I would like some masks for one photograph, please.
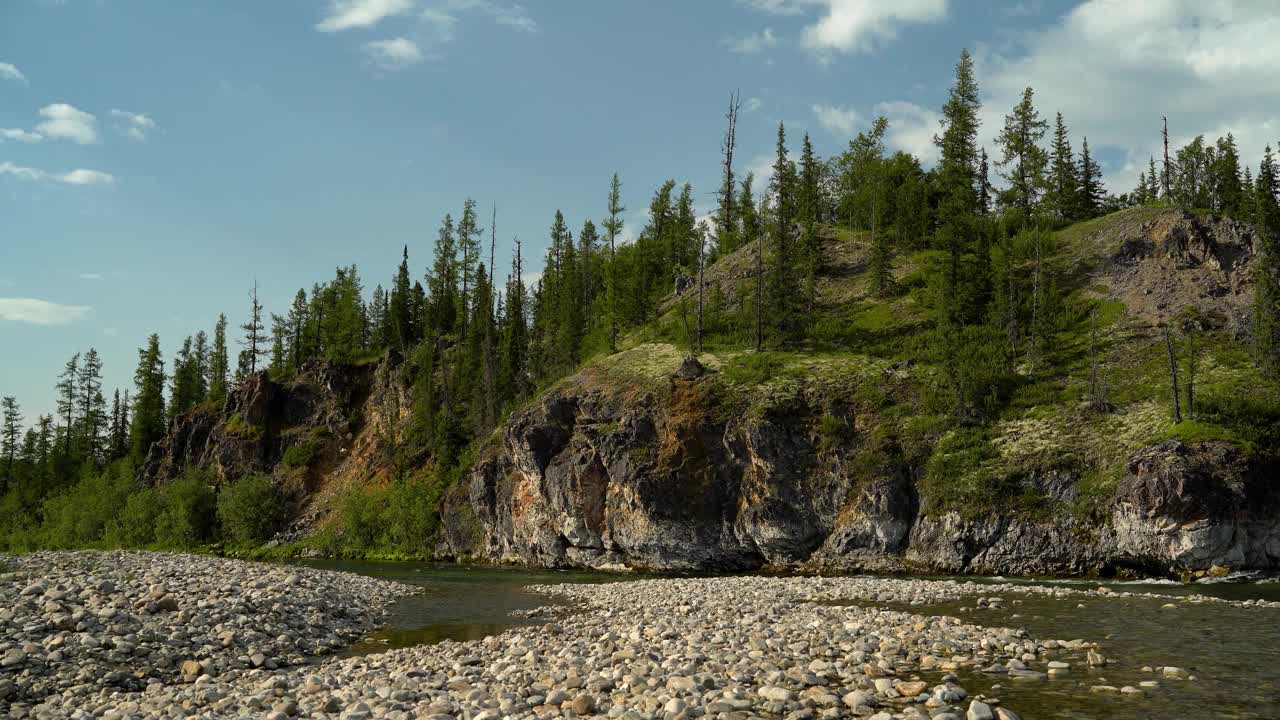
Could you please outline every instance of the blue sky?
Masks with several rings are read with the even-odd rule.
[[[956,0],[732,0],[627,2],[464,0],[328,0],[184,2],[153,0],[5,0],[0,6],[0,394],[16,394],[29,420],[52,409],[55,375],[70,355],[94,345],[104,357],[107,388],[130,386],[138,345],[158,331],[167,360],[185,335],[211,328],[219,311],[242,322],[255,277],[268,310],[282,311],[298,287],[331,277],[334,266],[358,263],[368,289],[390,277],[405,243],[418,276],[429,264],[429,246],[444,212],[458,213],[466,196],[498,209],[499,256],[506,259],[514,234],[539,258],[554,211],[562,208],[575,230],[587,216],[599,221],[611,173],[622,176],[629,232],[638,229],[650,194],[667,177],[693,182],[700,207],[712,205],[726,97],[736,87],[746,102],[739,129],[738,170],[766,166],[780,119],[796,141],[807,130],[821,156],[837,152],[879,113],[890,117],[890,145],[932,159],[931,139],[960,48],[974,51],[984,100],[984,137],[988,144],[1024,86],[1034,86],[1041,112],[1063,111],[1076,141],[1086,133],[1114,189],[1129,190],[1156,144],[1160,114],[1169,114],[1174,141],[1234,131],[1250,161],[1280,136],[1275,80],[1280,79],[1280,9],[1274,3],[1110,2],[969,3]]]

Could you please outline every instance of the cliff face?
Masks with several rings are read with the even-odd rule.
[[[447,502],[442,552],[458,557],[551,566],[693,570],[739,570],[765,567],[1007,574],[1106,574],[1131,572],[1169,574],[1220,567],[1280,569],[1280,505],[1272,478],[1278,468],[1257,466],[1228,443],[1166,441],[1136,451],[1101,520],[1074,517],[1068,503],[1048,515],[1031,517],[992,506],[969,513],[921,511],[919,472],[883,452],[862,452],[873,434],[855,431],[838,447],[830,447],[816,422],[824,411],[813,407],[781,417],[723,417],[697,380],[673,379],[668,401],[633,400],[603,389],[556,391],[511,418],[501,437]]]

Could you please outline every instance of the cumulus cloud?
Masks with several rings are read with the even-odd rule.
[[[885,136],[886,144],[891,150],[900,150],[914,155],[927,167],[935,163],[938,157],[938,149],[934,142],[934,137],[939,128],[940,114],[933,110],[905,101],[882,102],[875,106],[875,113],[882,115],[890,122]]]
[[[129,138],[139,142],[144,142],[149,131],[156,129],[157,125],[153,119],[144,114],[118,109],[110,109],[110,115],[118,120],[117,130]]]
[[[23,73],[14,65],[9,63],[0,63],[0,80],[11,80],[21,82],[27,84],[27,79]]]
[[[737,37],[726,38],[724,42],[731,52],[739,54],[756,54],[774,47],[779,43],[772,29],[767,27],[760,31]]]
[[[812,109],[822,127],[833,134],[846,137],[852,136],[859,121],[859,116],[855,110],[841,107],[815,104]]]
[[[0,128],[0,142],[7,141],[14,141],[28,143],[35,143],[42,140],[43,136],[38,133],[28,131],[16,128]]]
[[[331,0],[328,15],[315,26],[317,30],[324,32],[334,32],[357,28],[372,27],[385,18],[409,12],[413,7],[413,0]]]
[[[487,0],[447,0],[445,7],[451,10],[463,11],[472,10],[481,12],[491,17],[499,24],[507,26],[523,32],[535,32],[539,30],[537,23],[528,15],[524,6],[519,4],[505,5]]]
[[[776,15],[817,15],[817,19],[805,27],[801,36],[802,46],[823,56],[835,53],[869,52],[894,40],[900,27],[905,25],[938,22],[946,17],[949,0],[896,0],[889,2],[878,0],[746,0],[747,5],[757,10]]]
[[[416,43],[403,37],[393,38],[369,42],[364,47],[366,53],[374,63],[385,69],[392,70],[404,68],[421,62],[424,58],[422,51]]]
[[[115,182],[114,176],[104,172],[80,168],[63,173],[51,173],[40,169],[17,165],[9,161],[0,162],[0,175],[9,175],[25,181],[48,181],[78,186],[111,184]]]
[[[1084,135],[1094,150],[1108,146],[1126,156],[1122,163],[1103,164],[1110,190],[1123,193],[1135,185],[1138,173],[1145,169],[1148,155],[1158,155],[1161,115],[1169,116],[1171,144],[1181,144],[1203,132],[1211,141],[1219,134],[1234,132],[1244,160],[1255,167],[1265,143],[1275,142],[1280,131],[1280,109],[1274,97],[1280,78],[1280,5],[1268,0],[1215,3],[1182,0],[1142,3],[1118,3],[1105,0],[1089,0],[1071,10],[1045,29],[1023,35],[1016,50],[1005,56],[976,52],[979,84],[983,92],[983,139],[989,144],[1027,84],[1035,88],[1037,108],[1048,118],[1062,111],[1077,150]],[[1116,103],[1123,103],[1125,112],[1116,112]]]
[[[47,137],[57,139],[67,139],[82,145],[93,144],[99,142],[95,116],[66,103],[53,103],[42,108],[37,112],[46,119],[36,126],[36,130]]]
[[[64,325],[82,319],[92,312],[91,306],[66,305],[34,298],[0,297],[0,320],[26,323],[45,326]]]

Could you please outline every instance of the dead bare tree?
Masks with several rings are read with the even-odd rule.
[[[1161,180],[1165,199],[1171,198],[1171,176],[1172,172],[1169,155],[1169,143],[1167,123],[1167,117],[1162,116],[1163,164]]]
[[[736,124],[741,103],[739,93],[736,89],[729,97],[728,109],[726,115],[727,127],[722,146],[723,166],[722,183],[719,193],[719,211],[717,219],[717,239],[719,243],[735,229],[735,210],[734,206],[735,188],[733,169],[733,157],[736,144]]]

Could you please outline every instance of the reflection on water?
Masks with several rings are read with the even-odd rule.
[[[1067,640],[1081,638],[1101,643],[1103,654],[1120,662],[1102,669],[1090,669],[1082,658],[1071,658],[1071,672],[1063,677],[1033,682],[971,672],[962,674],[961,684],[972,693],[995,695],[1026,718],[1073,720],[1180,720],[1184,718],[1280,719],[1280,610],[1192,602],[1184,596],[1199,594],[1234,600],[1262,599],[1280,601],[1280,582],[1257,582],[1192,584],[966,578],[977,581],[1022,584],[1057,584],[1085,589],[1104,585],[1116,591],[1180,596],[1171,609],[1167,598],[1113,598],[1085,596],[1057,599],[1031,594],[1006,593],[1004,608],[977,610],[974,596],[958,602],[907,607],[880,605],[917,613],[956,615],[976,624],[1026,628],[1034,638]],[[516,626],[546,622],[513,617],[512,612],[561,603],[557,598],[526,592],[525,586],[538,583],[627,581],[635,576],[569,571],[532,570],[443,564],[305,560],[307,566],[353,572],[422,586],[425,592],[402,599],[391,608],[388,628],[348,650],[354,654],[446,640],[478,640]],[[1155,678],[1161,685],[1140,698],[1089,692],[1092,685],[1132,686]],[[1140,669],[1167,665],[1185,668],[1197,678],[1193,681],[1164,679]],[[938,683],[943,673],[921,673],[925,679]]]

